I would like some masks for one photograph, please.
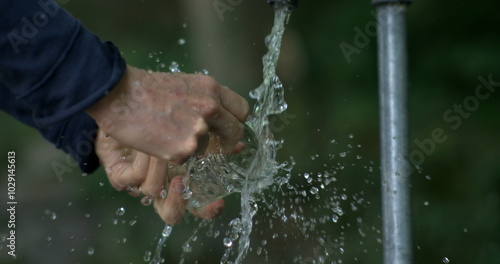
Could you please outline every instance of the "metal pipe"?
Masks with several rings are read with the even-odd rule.
[[[406,33],[406,10],[411,1],[407,0],[392,1],[388,0],[373,0],[372,4],[376,7],[377,14],[379,86],[379,106],[381,127],[380,129],[381,143],[382,203],[384,264],[409,264],[413,262],[412,251],[412,246],[410,196],[410,172],[408,158],[409,154],[408,123],[407,76]]]
[[[280,6],[284,6],[287,8],[287,12],[290,13],[294,11],[297,7],[298,3],[298,0],[267,0],[267,3],[275,7]]]

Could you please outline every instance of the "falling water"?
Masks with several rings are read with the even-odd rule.
[[[380,230],[374,226],[367,228],[361,209],[369,208],[371,203],[364,198],[364,191],[355,191],[333,185],[339,175],[349,168],[355,169],[354,164],[344,163],[354,157],[358,164],[364,162],[358,152],[361,144],[354,144],[354,137],[351,133],[345,138],[349,143],[345,149],[341,149],[337,140],[327,138],[325,143],[340,150],[336,153],[327,154],[331,164],[323,164],[324,170],[320,172],[308,172],[298,173],[297,177],[292,177],[292,168],[296,162],[290,156],[290,161],[278,162],[276,158],[277,151],[282,147],[283,140],[274,139],[269,120],[271,116],[283,113],[288,108],[284,98],[284,88],[276,73],[282,38],[288,13],[284,10],[276,9],[272,32],[264,39],[269,51],[263,57],[263,83],[249,94],[256,101],[253,110],[246,124],[254,131],[258,142],[258,147],[254,158],[246,172],[246,178],[241,189],[241,211],[238,216],[217,227],[217,221],[203,220],[183,246],[183,252],[180,258],[180,263],[192,263],[188,258],[196,246],[200,236],[206,235],[206,239],[216,239],[224,249],[219,263],[236,264],[243,263],[249,252],[261,256],[263,262],[267,262],[272,256],[267,253],[268,248],[276,243],[282,245],[292,239],[301,241],[304,246],[298,250],[283,248],[289,262],[302,264],[311,263],[342,263],[347,250],[354,247],[346,242],[344,237],[346,232],[356,232],[362,239],[375,236],[375,244],[371,248],[377,249],[381,245]],[[156,251],[150,264],[162,264],[161,250],[171,230],[171,226],[166,226],[167,234],[160,237]],[[363,166],[361,174],[369,175],[373,174],[373,163]],[[259,241],[250,237],[254,232],[270,234],[267,238]],[[337,233],[332,234],[325,231],[332,229],[332,225],[336,225]],[[365,244],[360,243],[358,251],[367,252]],[[321,158],[318,154],[312,154],[311,162]],[[349,209],[349,216],[355,223],[351,224],[345,215]],[[170,70],[177,73],[178,68],[176,63]],[[299,179],[305,180],[307,184],[292,182]],[[365,180],[365,185],[374,185],[373,181]],[[256,218],[257,213],[266,219]],[[354,253],[351,249],[349,256]],[[257,182],[251,180],[258,178]],[[205,233],[200,231],[208,229]]]
[[[270,185],[274,183],[274,177],[280,169],[287,165],[286,163],[280,163],[276,161],[276,153],[283,141],[274,140],[272,132],[269,126],[269,116],[283,113],[287,109],[287,105],[284,99],[283,85],[276,74],[276,68],[280,52],[281,42],[285,26],[285,21],[288,15],[287,11],[283,8],[276,8],[273,28],[270,35],[265,38],[265,42],[269,52],[263,56],[263,83],[249,94],[256,102],[253,111],[248,120],[247,124],[254,132],[258,142],[256,154],[247,171],[246,179],[241,190],[241,220],[238,218],[231,221],[230,225],[233,228],[232,237],[224,237],[224,244],[227,248],[226,253],[221,260],[222,264],[227,262],[232,249],[233,239],[238,239],[238,255],[234,263],[241,263],[245,257],[250,247],[250,236],[253,224],[252,219],[257,211],[257,207],[255,194],[261,191]],[[161,254],[161,250],[172,229],[173,228],[167,224],[158,242],[155,254],[150,264],[158,264],[162,262]],[[171,72],[178,72],[178,65],[176,64],[170,67]],[[260,178],[258,184],[253,184],[249,179]],[[185,245],[190,245],[187,241]]]
[[[255,158],[247,174],[247,178],[257,178],[254,176],[266,177],[267,181],[261,181],[258,187],[247,180],[241,193],[241,236],[239,240],[238,256],[235,263],[241,263],[245,257],[250,246],[250,235],[252,231],[253,224],[252,219],[257,211],[257,206],[254,194],[260,191],[274,182],[274,177],[285,164],[281,164],[276,161],[276,153],[283,142],[274,139],[269,123],[268,117],[271,115],[281,114],[287,109],[287,105],[284,99],[284,93],[283,86],[276,73],[277,64],[280,52],[281,42],[285,26],[285,20],[288,14],[284,8],[280,8],[275,11],[274,25],[272,29],[271,34],[266,37],[265,41],[268,51],[263,58],[263,83],[256,89],[251,92],[250,96],[257,101],[248,122],[254,130],[259,142],[259,147]]]

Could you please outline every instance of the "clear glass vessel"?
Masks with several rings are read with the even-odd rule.
[[[186,188],[183,195],[184,199],[189,199],[188,208],[198,208],[234,192],[241,192],[244,183],[248,180],[258,180],[256,179],[248,179],[249,169],[254,161],[258,148],[258,140],[253,130],[248,123],[244,125],[244,134],[238,145],[243,148],[236,153],[230,154],[224,154],[220,146],[218,137],[214,135],[210,135],[210,141],[205,154],[193,157],[187,162],[186,166],[187,172],[184,178],[184,185]]]

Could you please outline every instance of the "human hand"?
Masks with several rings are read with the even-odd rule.
[[[137,150],[143,154],[139,155],[138,160],[146,159],[141,155],[154,156],[172,163],[181,164],[197,152],[202,153],[208,143],[208,132],[212,132],[220,137],[222,149],[227,152],[232,151],[243,134],[243,124],[247,117],[249,107],[247,101],[236,93],[214,81],[211,77],[199,74],[169,73],[153,73],[128,66],[126,71],[119,84],[97,103],[85,110],[91,117],[95,119],[101,130],[129,148]]]
[[[141,198],[141,202],[145,205],[153,203],[156,210],[165,223],[172,225],[179,223],[183,218],[188,200],[183,199],[182,195],[184,188],[182,181],[182,176],[176,176],[183,172],[179,168],[170,164],[166,161],[126,147],[113,138],[106,135],[104,131],[99,130],[95,142],[95,150],[105,168],[109,181],[114,188],[120,191],[128,191],[130,195]],[[190,212],[197,217],[206,219],[215,217],[220,213],[224,206],[224,200],[219,200],[198,209],[190,209]],[[167,188],[167,180],[170,180],[169,187]]]

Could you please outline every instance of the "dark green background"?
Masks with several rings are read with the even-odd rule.
[[[319,224],[310,237],[305,237],[291,224],[275,224],[272,229],[257,226],[252,239],[252,251],[244,263],[260,263],[266,260],[265,254],[255,254],[260,241],[267,237],[267,263],[292,263],[294,256],[301,256],[302,263],[313,263],[318,251],[327,251],[326,263],[382,263],[380,204],[379,171],[379,149],[376,39],[369,35],[358,52],[346,59],[340,47],[343,42],[355,46],[355,36],[375,21],[369,1],[303,1],[291,18],[285,34],[279,71],[286,89],[286,98],[289,105],[286,118],[278,119],[276,135],[286,141],[278,159],[285,161],[292,155],[297,163],[292,172],[292,183],[299,189],[310,190],[301,174],[337,171],[337,180],[319,193],[320,199],[307,199],[303,215],[312,220],[332,213],[322,205],[329,197],[345,194],[349,197],[342,207],[345,213],[337,223]],[[500,29],[499,2],[494,0],[458,1],[417,1],[408,9],[408,39],[411,149],[418,149],[414,141],[430,138],[433,129],[442,128],[447,140],[435,146],[435,151],[426,156],[420,171],[412,174],[414,254],[415,263],[442,263],[445,256],[453,263],[500,263],[500,138],[498,134],[500,110],[497,90],[476,106],[455,130],[443,117],[444,112],[474,95],[480,76],[500,82]],[[111,188],[102,169],[84,178],[77,169],[58,178],[51,167],[56,162],[67,164],[65,155],[48,144],[35,132],[2,113],[0,117],[0,146],[2,174],[6,178],[6,152],[14,149],[17,159],[17,251],[20,257],[14,262],[7,255],[5,236],[0,236],[0,262],[9,263],[144,263],[144,251],[153,249],[163,225],[151,208],[145,208],[136,200]],[[119,47],[128,63],[138,67],[166,71],[172,61],[178,62],[184,72],[207,70],[219,81],[245,96],[261,82],[261,58],[266,50],[263,41],[272,26],[273,12],[263,1],[243,0],[220,19],[211,0],[144,1],[94,1],[68,0],[60,3],[101,39],[111,41]],[[167,263],[178,261],[184,243],[198,224],[189,216],[186,222],[175,228],[166,250]],[[185,263],[218,263],[223,251],[222,236],[194,247],[192,257]],[[238,214],[238,197],[229,197],[228,207],[216,223],[226,223]],[[363,198],[360,208],[354,212],[348,203],[354,196]],[[1,209],[0,234],[6,234],[7,214]],[[286,240],[268,238],[272,232],[290,234]],[[264,209],[255,218],[262,224],[269,217]],[[6,180],[0,183],[3,204],[6,199]],[[117,217],[115,210],[125,206],[126,214]],[[57,214],[53,221],[44,213],[47,209]],[[86,252],[90,246],[96,251],[92,256]],[[318,242],[319,237],[325,237],[326,246]],[[349,150],[345,159],[338,154]],[[177,42],[181,38],[187,42],[183,46]]]

